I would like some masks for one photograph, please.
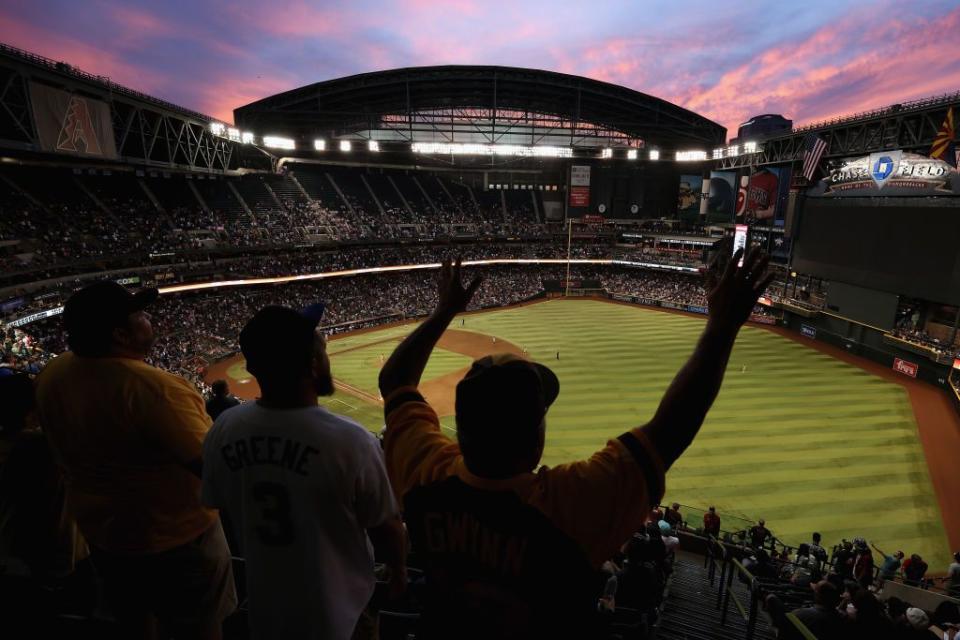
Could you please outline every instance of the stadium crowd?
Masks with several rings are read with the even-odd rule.
[[[297,308],[322,300],[328,304],[324,322],[331,334],[411,317],[420,317],[429,312],[434,289],[431,277],[420,271],[344,277],[278,286],[226,288],[212,292],[163,296],[151,311],[157,326],[158,342],[151,357],[154,364],[187,377],[201,388],[207,389],[201,375],[206,362],[237,351],[236,336],[253,309],[272,304]],[[573,279],[599,279],[606,290],[682,304],[705,305],[705,296],[699,277],[622,268],[577,266],[572,273]],[[543,280],[559,280],[567,277],[564,266],[512,266],[468,267],[483,271],[485,282],[470,308],[503,306],[530,299],[543,291]],[[19,328],[7,327],[2,352],[8,367],[38,372],[52,355],[65,349],[60,316],[52,316]],[[262,276],[314,271],[317,263],[277,258],[267,258],[243,265],[233,276]],[[335,254],[322,267],[331,270],[355,268],[376,258],[372,251],[341,262]],[[437,254],[414,251],[403,256],[412,260],[437,259]],[[589,256],[594,251],[585,247],[580,255]]]

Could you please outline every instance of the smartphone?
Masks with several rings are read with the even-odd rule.
[[[746,251],[749,229],[748,225],[739,224],[735,226],[735,232],[732,251],[731,255],[735,255],[738,250],[743,249],[745,256]],[[737,266],[742,268],[744,261],[744,257],[742,254]]]

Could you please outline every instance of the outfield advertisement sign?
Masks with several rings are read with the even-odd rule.
[[[750,321],[755,323],[769,325],[776,325],[778,321],[774,317],[756,314],[751,314]]]
[[[708,314],[708,308],[704,306],[688,305],[686,310],[693,313],[704,314],[704,315]]]
[[[918,371],[918,365],[900,358],[895,358],[892,369],[916,379]]]
[[[806,324],[801,324],[800,331],[801,335],[813,339],[815,339],[817,335],[817,331],[816,328]]]

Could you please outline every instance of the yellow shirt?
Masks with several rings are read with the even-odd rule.
[[[597,567],[610,558],[633,533],[641,529],[652,505],[659,503],[664,491],[664,466],[658,453],[640,428],[633,429],[613,440],[586,460],[563,464],[550,468],[543,466],[535,473],[525,473],[505,479],[489,479],[476,476],[467,469],[458,444],[442,434],[436,413],[413,386],[396,389],[385,401],[387,427],[384,443],[387,471],[399,500],[416,487],[438,482],[452,475],[474,488],[495,491],[512,491],[524,502],[544,514],[559,530],[578,543],[586,556]]]
[[[187,380],[136,360],[121,358],[84,358],[68,352],[50,362],[37,379],[38,413],[54,453],[66,474],[68,507],[91,545],[108,552],[138,554],[159,552],[185,544],[207,530],[217,518],[217,512],[200,506],[200,479],[182,465],[201,458],[202,443],[211,423],[200,395]]]

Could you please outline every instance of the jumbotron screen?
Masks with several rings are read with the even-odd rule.
[[[822,199],[808,198],[802,211],[794,252],[793,269],[801,273],[884,291],[952,304],[960,304],[960,199],[921,200],[890,206],[878,206],[876,200]]]

